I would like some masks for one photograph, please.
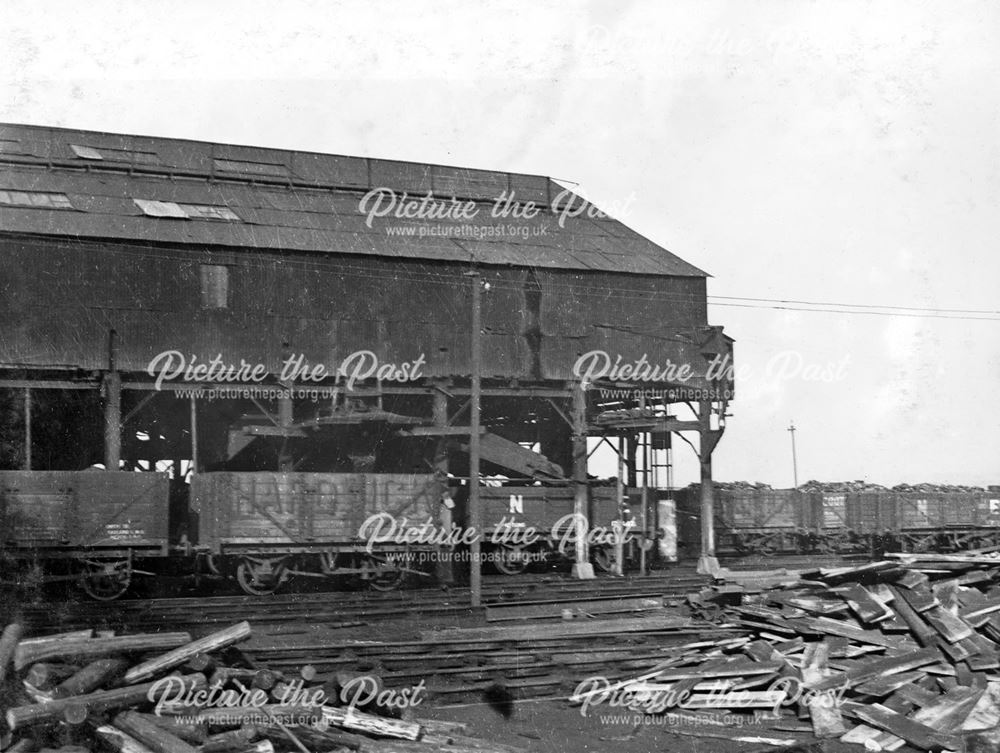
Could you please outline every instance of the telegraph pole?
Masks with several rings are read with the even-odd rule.
[[[797,462],[796,453],[795,436],[796,428],[793,421],[787,430],[790,434],[791,438],[792,455],[793,465],[793,472],[794,486],[797,490],[798,485],[797,476]]]

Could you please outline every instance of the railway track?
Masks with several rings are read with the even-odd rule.
[[[133,630],[185,628],[201,625],[217,625],[246,619],[255,624],[323,623],[326,627],[350,627],[369,623],[418,617],[445,617],[471,614],[469,588],[460,586],[445,590],[437,587],[413,588],[392,592],[307,590],[263,596],[229,595],[189,596],[94,602],[81,595],[69,599],[22,607],[23,622],[36,632],[54,632],[82,627]],[[483,589],[483,605],[512,604],[556,604],[563,601],[660,597],[678,599],[708,582],[708,578],[697,574],[693,565],[686,564],[645,576],[603,577],[582,581],[557,573],[485,577]],[[721,564],[734,569],[802,569],[839,566],[847,562],[846,558],[829,556],[731,557]]]
[[[107,603],[95,603],[82,598],[22,608],[23,621],[35,631],[48,632],[86,627],[136,630],[154,628],[158,629],[227,623],[245,619],[254,624],[291,623],[301,621],[307,624],[323,623],[346,626],[369,622],[425,616],[469,615],[470,594],[467,587],[448,588],[424,588],[390,592],[306,592],[255,597],[240,595],[183,597],[148,599],[125,599]],[[665,573],[641,577],[612,578],[606,577],[585,581],[553,576],[523,576],[488,578],[483,589],[483,605],[520,603],[527,604],[570,602],[583,598],[596,600],[648,596],[678,598],[708,582],[691,568],[679,568]]]

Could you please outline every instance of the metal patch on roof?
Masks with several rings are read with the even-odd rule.
[[[85,145],[70,144],[71,149],[77,157],[84,159],[95,160],[103,160],[104,158],[102,154],[96,149]]]
[[[236,221],[240,221],[243,219],[227,206],[217,205],[193,204],[154,200],[133,198],[133,201],[147,216],[186,219]]]
[[[133,198],[133,202],[148,216],[170,218],[188,219],[188,215],[180,205],[174,202],[168,202]]]
[[[32,153],[22,145],[20,141],[11,139],[0,138],[0,153],[4,154],[27,155]]]
[[[229,208],[225,206],[186,204],[179,204],[182,211],[186,213],[189,218],[196,219],[222,220],[231,221],[240,221],[241,219],[238,215]]]

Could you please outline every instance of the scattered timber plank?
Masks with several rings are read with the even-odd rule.
[[[136,740],[155,753],[198,753],[198,749],[161,727],[151,722],[135,712],[125,711],[116,715],[113,721],[113,726]]]
[[[250,637],[251,631],[249,623],[244,621],[223,630],[215,632],[196,641],[188,641],[183,645],[166,654],[133,667],[125,674],[124,683],[129,684],[138,682],[184,663],[196,655],[215,651]]]
[[[834,593],[840,595],[864,623],[874,623],[889,619],[893,616],[893,612],[880,600],[859,584],[854,583],[832,589]]]
[[[85,694],[100,687],[111,679],[120,677],[128,668],[127,660],[120,658],[105,658],[96,660],[81,669],[56,687],[53,692],[53,697],[57,698]]]
[[[954,644],[963,639],[971,637],[974,632],[970,626],[952,613],[941,606],[937,606],[926,612],[924,616],[928,623],[949,643]]]
[[[68,707],[77,706],[85,708],[90,712],[99,712],[121,709],[139,704],[149,700],[147,695],[156,683],[148,683],[121,688],[94,692],[89,694],[54,700],[48,703],[14,707],[7,710],[5,719],[10,730],[16,730],[27,725],[61,718]],[[206,679],[203,674],[192,674],[180,678],[174,690],[195,688],[205,685]]]
[[[937,648],[925,648],[905,655],[901,657],[889,657],[868,662],[845,673],[828,677],[815,684],[812,688],[817,691],[832,690],[845,685],[852,687],[866,680],[879,676],[903,672],[940,661],[941,656]]]
[[[75,660],[99,658],[115,654],[171,649],[189,643],[191,638],[187,632],[165,632],[103,638],[71,639],[40,643],[27,643],[23,641],[19,644],[15,653],[15,667],[18,671],[34,663],[58,657],[71,658]]]
[[[808,627],[813,631],[833,635],[838,635],[854,641],[888,647],[894,647],[899,645],[899,639],[887,636],[876,630],[865,630],[844,622],[822,617],[807,620]]]
[[[19,646],[26,648],[62,642],[67,640],[71,641],[88,639],[94,637],[94,633],[93,629],[82,629],[79,630],[29,638],[24,638],[20,640]]]
[[[672,615],[629,619],[566,621],[559,623],[542,623],[523,626],[488,627],[478,628],[454,628],[442,630],[420,631],[420,638],[426,642],[438,642],[459,641],[467,639],[494,640],[520,640],[553,639],[575,636],[586,636],[642,632],[668,629],[696,627],[697,623],[689,618]]]
[[[855,686],[855,690],[866,695],[877,697],[887,696],[902,688],[912,684],[924,676],[922,671],[905,672],[871,679]],[[915,702],[908,696],[904,696],[909,702]]]
[[[14,659],[15,654],[23,632],[22,626],[18,623],[11,623],[6,626],[0,636],[0,684],[4,683],[8,675],[8,671]]]
[[[893,602],[893,607],[897,616],[907,624],[912,634],[921,645],[926,647],[935,644],[936,632],[924,620],[920,614],[912,607],[895,586],[890,586],[891,591],[896,597]]]
[[[815,735],[820,738],[838,737],[847,731],[832,693],[827,693],[825,696],[818,695],[812,698],[806,709],[809,715]],[[827,665],[830,646],[825,642],[810,644],[806,649],[803,659],[801,671],[803,684],[807,688],[812,688],[832,674]]]
[[[491,622],[510,620],[547,618],[560,617],[566,609],[575,613],[596,614],[612,614],[616,613],[654,611],[664,608],[662,597],[653,598],[647,597],[635,597],[637,598],[569,601],[556,601],[550,604],[513,604],[491,605],[486,608],[486,621]]]
[[[938,606],[939,602],[928,589],[919,588],[921,589],[897,589],[896,592],[913,610],[919,613],[923,613],[936,606]]]
[[[740,709],[755,708],[778,709],[785,701],[788,694],[784,691],[734,691],[728,690],[721,693],[692,694],[684,702],[685,709]]]
[[[845,702],[844,710],[869,725],[891,733],[922,750],[956,750],[959,742],[955,736],[940,733],[934,729],[890,710],[878,704],[865,705],[852,702]]]

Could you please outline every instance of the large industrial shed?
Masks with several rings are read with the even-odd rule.
[[[587,508],[587,436],[602,436],[622,453],[628,486],[649,485],[654,452],[666,450],[674,433],[697,434],[703,480],[711,479],[711,453],[724,428],[731,373],[706,374],[710,362],[731,356],[732,341],[706,319],[706,274],[612,218],[601,216],[546,177],[394,161],[21,125],[0,125],[0,383],[4,420],[0,461],[8,468],[40,470],[172,468],[178,491],[197,473],[221,469],[289,471],[436,471],[460,479],[469,475],[469,405],[475,371],[481,379],[483,472],[530,484],[564,484],[576,489],[578,509]],[[366,216],[376,189],[465,206],[476,219]],[[326,365],[323,378],[293,380],[314,392],[268,399],[288,358],[304,366]],[[591,351],[603,351],[612,363],[638,366],[581,381],[576,360]],[[172,357],[171,366],[217,363],[214,385],[156,371]],[[534,217],[492,217],[491,210],[500,197],[542,208]],[[357,380],[336,372],[345,358],[362,351],[352,362]],[[708,514],[702,554],[713,554]],[[664,364],[687,365],[690,375],[676,377]],[[258,392],[206,394],[214,386]],[[635,395],[601,393],[601,388],[637,389]],[[480,358],[476,357],[473,319],[478,319]],[[711,484],[702,484],[705,505],[711,505]]]

